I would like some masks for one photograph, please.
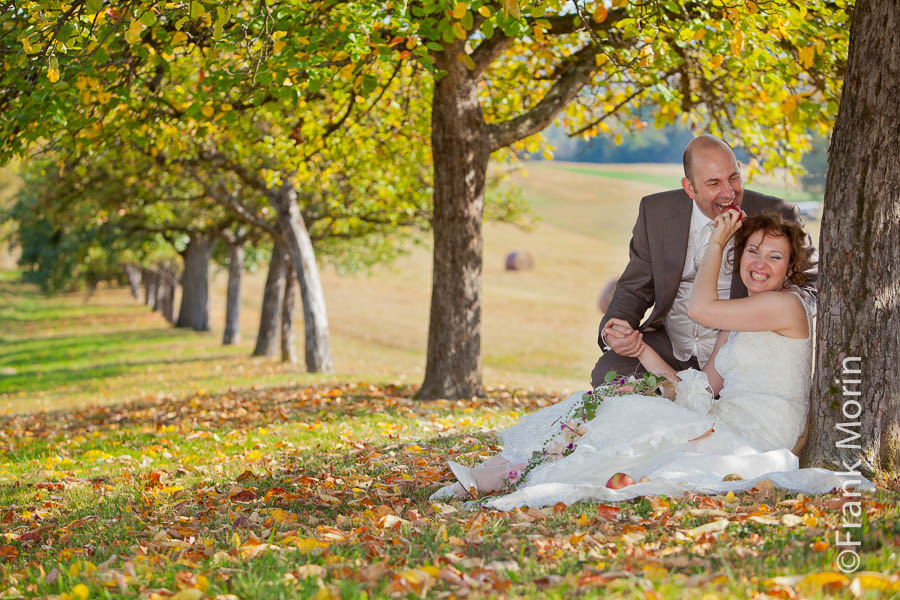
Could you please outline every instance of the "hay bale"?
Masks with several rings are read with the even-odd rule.
[[[599,294],[597,303],[600,311],[604,313],[606,312],[613,297],[616,288],[617,278],[614,278],[607,281]]]
[[[525,251],[519,250],[515,250],[510,252],[506,255],[505,268],[508,271],[521,271],[533,269],[534,261],[532,255]]]

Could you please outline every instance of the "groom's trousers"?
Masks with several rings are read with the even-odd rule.
[[[646,372],[643,366],[638,359],[619,355],[612,350],[608,350],[600,357],[592,371],[591,378],[592,387],[595,387],[603,383],[606,373],[614,369],[619,376],[640,375]],[[677,360],[674,356],[671,342],[664,328],[643,332],[643,341],[656,351],[665,361],[677,371],[689,368],[700,369],[699,364],[695,356],[686,361]]]

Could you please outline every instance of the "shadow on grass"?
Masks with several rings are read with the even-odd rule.
[[[209,356],[195,356],[180,358],[170,358],[150,359],[142,361],[133,361],[104,365],[93,365],[78,369],[72,368],[44,369],[38,372],[30,371],[13,375],[0,375],[0,393],[7,393],[32,392],[64,385],[69,385],[95,379],[102,379],[126,374],[140,368],[189,363],[201,363],[216,362],[234,358],[234,354],[222,354]]]
[[[0,359],[0,365],[8,366],[44,364],[77,358],[83,358],[85,353],[89,352],[103,355],[128,350],[133,346],[140,344],[164,343],[176,337],[186,337],[192,334],[184,329],[164,328],[156,329],[130,329],[92,334],[60,334],[27,339],[10,339],[0,338],[4,351]]]

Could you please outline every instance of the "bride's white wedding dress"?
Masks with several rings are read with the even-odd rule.
[[[705,375],[696,371],[684,372],[675,403],[660,397],[633,395],[608,397],[598,409],[595,418],[586,424],[587,433],[577,441],[576,451],[564,458],[535,467],[517,491],[490,499],[486,506],[504,510],[519,506],[542,506],[562,502],[569,504],[587,498],[616,501],[647,495],[681,496],[684,492],[717,493],[751,488],[764,478],[772,481],[775,486],[808,493],[822,493],[841,486],[846,478],[826,469],[799,469],[797,457],[791,452],[806,423],[811,365],[812,314],[815,299],[796,291],[810,318],[810,336],[804,339],[787,338],[772,332],[732,332],[715,359],[715,368],[725,381],[717,401],[705,389]],[[520,419],[516,425],[499,433],[504,443],[503,456],[513,464],[524,463],[560,430],[560,424],[583,393],[579,391],[561,402]],[[646,476],[650,480],[613,491],[604,485],[615,472],[626,472],[635,482]],[[723,482],[724,475],[739,474],[744,480]],[[858,488],[875,487],[864,478]],[[690,442],[713,428],[715,433]]]

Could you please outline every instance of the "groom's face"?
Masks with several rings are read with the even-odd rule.
[[[701,212],[710,219],[714,219],[725,211],[727,207],[733,204],[741,206],[743,190],[740,169],[731,150],[719,147],[695,149],[691,179],[685,178],[681,181],[686,192],[696,203]]]

